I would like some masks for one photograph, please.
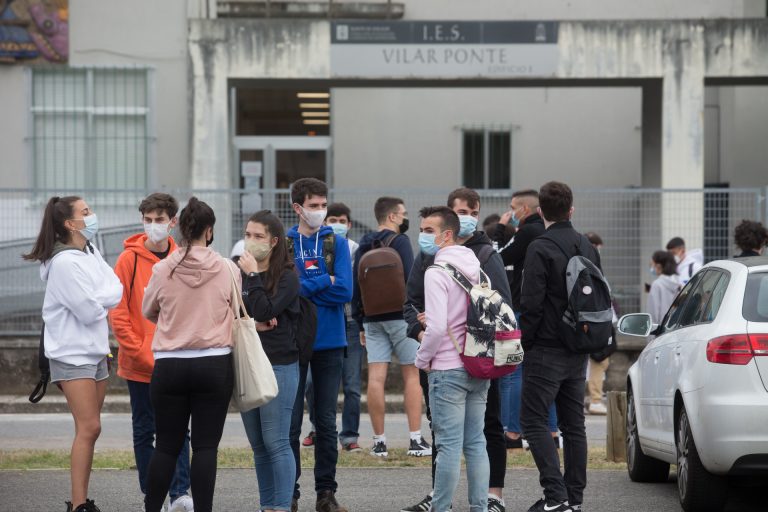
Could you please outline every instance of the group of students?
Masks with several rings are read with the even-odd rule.
[[[385,198],[374,207],[379,229],[363,239],[357,252],[346,237],[350,214],[339,215],[328,225],[327,185],[310,177],[293,183],[290,198],[299,223],[286,232],[280,219],[267,210],[255,213],[244,227],[244,249],[236,264],[212,250],[216,217],[209,205],[192,197],[177,218],[178,202],[168,194],[151,194],[138,206],[145,231],[128,239],[113,272],[90,242],[98,230],[98,219],[82,197],[54,197],[48,202],[36,245],[25,258],[41,262],[41,276],[47,283],[43,312],[46,356],[51,360],[51,378],[63,388],[76,425],[71,464],[72,494],[66,510],[94,512],[100,510],[88,496],[88,483],[108,374],[108,318],[119,344],[118,375],[127,380],[131,402],[135,457],[147,512],[164,510],[167,495],[171,511],[211,511],[216,477],[216,456],[233,387],[232,328],[238,293],[254,320],[278,382],[278,396],[266,405],[241,414],[254,457],[261,510],[298,510],[299,451],[306,381],[311,374],[314,395],[308,410],[315,423],[315,504],[317,512],[346,512],[336,499],[338,446],[356,452],[358,425],[343,425],[342,437],[336,432],[336,401],[345,370],[347,340],[356,337],[369,351],[369,405],[374,431],[373,455],[385,453],[383,384],[393,351],[402,365],[413,455],[433,455],[433,492],[403,511],[450,511],[460,472],[460,454],[466,456],[470,510],[502,512],[507,445],[525,437],[538,467],[545,496],[529,509],[563,512],[580,510],[586,481],[586,441],[583,403],[587,356],[568,351],[557,332],[568,297],[563,275],[569,257],[559,247],[573,247],[600,267],[599,252],[572,227],[573,197],[568,185],[552,181],[514,201],[508,221],[519,225],[516,237],[527,240],[523,255],[505,256],[477,226],[481,202],[476,192],[465,188],[452,192],[446,205],[421,209],[419,252],[414,259],[407,240],[408,214],[401,199]],[[452,337],[463,345],[467,318],[466,291],[433,264],[451,263],[476,284],[483,270],[503,299],[513,305],[522,333],[525,363],[507,384],[518,388],[520,411],[502,413],[503,383],[474,378],[465,371]],[[391,232],[407,273],[407,295],[402,312],[383,317],[367,316],[360,303],[354,271],[363,255]],[[300,296],[313,302],[317,313],[317,331],[310,360],[300,362],[295,329],[301,318]],[[555,407],[564,441],[565,475],[561,474],[552,418]],[[433,434],[432,447],[419,431],[422,392]],[[511,289],[504,265],[514,265]],[[344,311],[351,301],[354,323]],[[179,246],[169,233],[176,228]]]

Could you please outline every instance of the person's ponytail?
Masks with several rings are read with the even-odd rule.
[[[71,235],[64,224],[66,220],[72,219],[74,215],[74,204],[82,198],[75,196],[60,197],[54,196],[47,202],[44,212],[40,230],[33,248],[31,252],[22,255],[23,259],[30,261],[37,261],[44,262],[50,259],[53,253],[54,247],[57,241],[67,243],[70,239]]]
[[[193,195],[189,200],[186,206],[182,210],[179,217],[180,243],[185,252],[178,264],[171,271],[170,276],[172,277],[176,269],[181,265],[188,255],[192,241],[199,239],[208,228],[214,226],[216,221],[214,212],[210,206]]]

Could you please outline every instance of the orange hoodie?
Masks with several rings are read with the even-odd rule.
[[[143,317],[142,306],[145,290],[152,275],[152,267],[161,260],[145,247],[146,234],[135,234],[124,241],[125,250],[119,256],[114,270],[123,285],[123,298],[117,307],[110,311],[109,316],[114,334],[119,344],[118,367],[118,375],[128,380],[150,383],[154,362],[152,343],[156,325]],[[169,236],[170,249],[169,256],[177,247],[175,241]],[[131,280],[134,275],[134,261],[135,263],[135,275],[131,292]]]

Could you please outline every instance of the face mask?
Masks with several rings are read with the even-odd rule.
[[[409,219],[407,218],[403,218],[403,222],[399,225],[399,232],[400,234],[404,234],[408,231],[409,227]]]
[[[213,243],[214,239],[213,232],[210,239],[206,240],[206,247],[208,247]]]
[[[311,229],[316,229],[320,227],[323,223],[327,214],[327,209],[319,210],[309,211],[304,208],[300,206],[304,220]]]
[[[347,224],[337,223],[332,223],[327,226],[331,227],[334,233],[341,236],[346,237],[349,228]]]
[[[424,254],[433,255],[437,253],[439,249],[438,245],[435,243],[436,235],[427,233],[420,233],[418,242],[421,250]]]
[[[475,231],[478,221],[475,217],[468,215],[459,215],[460,225],[460,230],[458,235],[461,239],[469,236]]]
[[[515,228],[516,228],[519,226],[520,222],[520,220],[515,216],[514,211],[512,215],[510,218],[509,225],[510,225]]]
[[[168,239],[169,235],[169,227],[170,223],[144,223],[144,229],[146,234],[149,240],[156,244],[164,241]]]
[[[655,266],[651,266],[649,269],[649,271],[650,275],[654,277],[658,275],[657,274]]]
[[[272,247],[268,242],[254,241],[249,241],[245,241],[245,250],[247,251],[259,262],[266,260],[271,252]]]
[[[85,223],[85,227],[79,230],[82,235],[89,241],[93,239],[97,233],[99,228],[98,219],[94,213],[82,219]]]
[[[678,264],[682,261],[681,260],[680,256],[676,255],[674,257],[675,262]]]

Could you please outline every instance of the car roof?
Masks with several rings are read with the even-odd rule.
[[[736,258],[735,262],[736,261],[744,265],[749,268],[763,266],[768,266],[768,256],[753,256],[755,257]]]
[[[760,267],[765,267],[768,271],[768,256],[760,256],[756,257],[737,258],[726,260],[718,260],[708,263],[704,268],[716,267],[728,270],[734,272],[744,271],[745,267],[748,272],[753,270],[760,270]]]

